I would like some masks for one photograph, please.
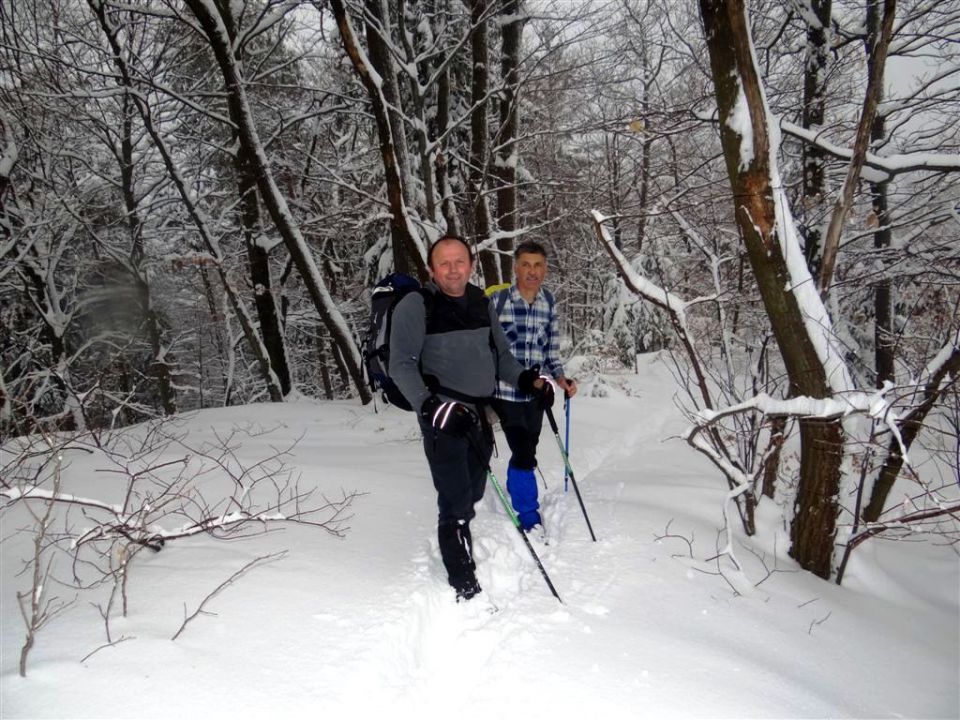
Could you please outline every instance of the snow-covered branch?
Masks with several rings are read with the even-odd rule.
[[[318,527],[335,536],[343,536],[345,513],[356,495],[344,492],[340,498],[315,497],[315,491],[302,491],[286,461],[293,448],[278,449],[255,461],[238,455],[244,440],[264,432],[234,428],[228,435],[195,445],[186,437],[166,430],[167,420],[149,423],[139,445],[130,446],[124,432],[103,436],[90,432],[59,440],[45,438],[42,443],[17,441],[4,448],[10,460],[1,467],[0,496],[11,504],[19,502],[83,510],[85,530],[69,524],[64,537],[74,554],[87,544],[124,541],[158,551],[169,541],[204,534],[220,537],[237,537],[264,532],[271,525],[290,523]],[[74,456],[80,450],[92,456],[84,462],[85,474],[111,473],[124,483],[123,502],[86,496],[66,490],[58,481],[61,466],[70,467],[62,458]],[[80,487],[84,483],[71,472],[70,483]],[[208,499],[220,483],[221,495],[215,500]]]
[[[895,514],[882,521],[871,522],[864,525],[855,533],[849,537],[846,544],[848,549],[852,550],[865,541],[883,533],[898,533],[907,535],[916,532],[930,533],[933,526],[933,532],[938,532],[935,523],[944,519],[952,520],[954,529],[960,524],[960,501],[940,502],[933,507],[918,509],[905,509],[903,513],[899,515]],[[953,542],[960,542],[960,537],[955,529],[949,534]]]
[[[884,156],[868,151],[864,157],[864,168],[871,170],[871,179],[875,181],[892,178],[898,175],[913,172],[960,172],[960,154],[921,152],[901,153]],[[852,159],[855,150],[835,144],[824,137],[822,131],[807,129],[785,119],[780,119],[780,126],[785,134],[815,146],[836,159],[848,161]]]
[[[871,180],[876,182],[891,179],[899,175],[914,172],[947,173],[960,172],[960,154],[953,153],[919,152],[896,153],[888,155],[867,151],[864,155],[863,168],[869,171]],[[779,120],[779,126],[785,135],[815,146],[828,155],[838,160],[849,161],[853,158],[854,149],[829,140],[822,129],[808,129],[782,117]],[[699,120],[711,123],[717,123],[717,111],[713,109],[708,111],[699,110],[693,115]]]
[[[686,326],[686,313],[687,303],[677,296],[658,286],[639,274],[627,259],[617,247],[604,224],[608,218],[595,210],[591,212],[597,236],[603,247],[612,258],[619,274],[627,286],[636,294],[670,313],[679,327],[685,330]]]

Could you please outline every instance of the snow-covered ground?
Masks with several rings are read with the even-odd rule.
[[[25,679],[16,674],[24,627],[15,598],[30,582],[20,571],[33,539],[17,532],[27,517],[18,506],[2,516],[2,663],[0,717],[59,718],[366,717],[381,711],[391,718],[795,718],[960,718],[960,565],[955,549],[932,543],[869,542],[857,550],[842,588],[800,571],[786,555],[786,536],[772,502],[760,507],[761,536],[736,550],[756,586],[746,591],[742,576],[715,574],[730,563],[716,560],[724,485],[711,467],[676,437],[684,424],[672,401],[674,383],[664,366],[645,358],[638,374],[590,381],[573,403],[571,458],[598,541],[592,543],[572,489],[564,493],[560,456],[547,427],[539,451],[548,488],[541,490],[551,542],[536,547],[564,603],[553,598],[490,487],[473,524],[482,596],[458,606],[445,580],[435,540],[435,500],[412,414],[344,402],[271,405],[203,411],[186,420],[192,443],[239,426],[272,430],[244,443],[242,455],[254,462],[301,437],[291,460],[305,485],[316,484],[330,497],[357,490],[345,538],[337,539],[315,528],[296,526],[242,541],[224,542],[202,537],[170,542],[160,553],[142,552],[134,561],[129,581],[130,615],[112,621],[113,636],[129,639],[80,660],[106,641],[100,613],[85,599],[39,632]],[[209,601],[176,641],[170,640],[190,611],[231,574],[256,557],[287,550],[283,558],[253,568]],[[90,473],[82,480],[86,495],[101,493],[102,475]],[[500,456],[492,467],[504,479],[506,458]]]

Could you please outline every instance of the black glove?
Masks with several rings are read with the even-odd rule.
[[[420,411],[421,417],[436,430],[457,438],[465,437],[472,428],[478,424],[478,418],[475,412],[462,403],[451,401],[442,401],[435,395],[431,395],[423,404]]]
[[[538,364],[521,372],[517,381],[517,389],[526,394],[532,395],[537,393],[533,383],[539,376],[541,371]]]
[[[553,406],[555,398],[555,390],[551,378],[545,375],[538,376],[543,380],[543,386],[538,390],[534,387],[534,392],[543,408],[550,408]]]
[[[544,408],[552,407],[554,400],[555,392],[549,376],[540,374],[540,366],[536,365],[521,372],[518,378],[517,387],[523,393],[534,396]],[[538,379],[542,380],[542,385],[539,389],[533,384]]]

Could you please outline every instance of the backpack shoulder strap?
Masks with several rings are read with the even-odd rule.
[[[509,287],[501,290],[496,293],[496,310],[498,316],[502,314],[504,308],[506,303],[509,298],[510,292]]]
[[[435,298],[435,292],[426,287],[420,287],[415,291],[422,296],[424,307],[424,317],[425,329],[427,329],[432,318],[432,314]]]
[[[549,307],[550,313],[553,314],[555,307],[555,299],[553,295],[550,291],[545,288],[542,288]]]

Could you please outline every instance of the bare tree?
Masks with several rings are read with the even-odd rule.
[[[52,541],[51,527],[54,520],[54,500],[48,499],[36,509],[27,508],[33,522],[33,553],[26,566],[30,573],[31,583],[26,591],[17,593],[17,599],[25,627],[25,640],[20,652],[19,673],[22,678],[26,676],[28,656],[36,641],[37,635],[52,619],[70,607],[73,601],[62,601],[54,594],[56,586],[51,573],[55,559],[54,553],[50,552]],[[62,457],[59,453],[52,460],[52,485],[54,493],[58,493],[61,482]],[[50,438],[43,438],[50,444]]]

